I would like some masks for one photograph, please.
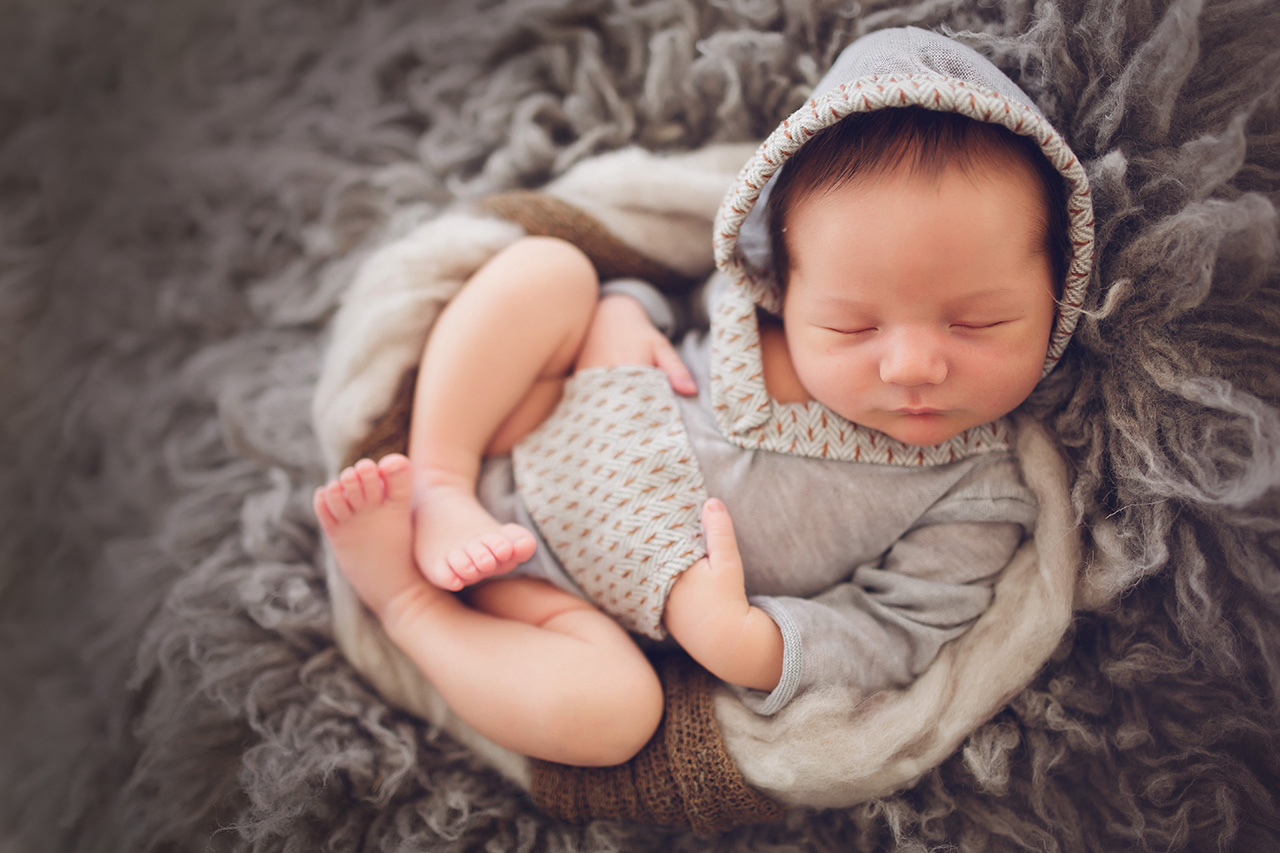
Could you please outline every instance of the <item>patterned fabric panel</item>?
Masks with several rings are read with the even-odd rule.
[[[563,567],[592,601],[630,630],[659,640],[666,636],[661,621],[666,598],[677,576],[706,553],[700,519],[701,507],[708,495],[666,375],[656,368],[622,367],[581,370],[567,381],[561,401],[551,416],[515,447],[512,456],[516,481],[526,508]]]

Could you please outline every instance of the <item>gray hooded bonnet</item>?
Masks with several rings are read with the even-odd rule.
[[[1078,319],[1093,267],[1093,215],[1087,178],[1075,155],[1026,94],[989,61],[970,48],[935,33],[915,28],[883,30],[863,37],[847,47],[816,87],[812,99],[783,122],[762,144],[743,170],[720,208],[715,229],[716,265],[756,304],[775,313],[780,312],[779,291],[774,281],[768,232],[768,200],[773,183],[788,158],[813,135],[850,114],[908,106],[961,114],[976,120],[1001,125],[1018,134],[1032,138],[1066,181],[1069,237],[1072,249],[1066,279],[1043,371],[1047,375],[1062,357]]]

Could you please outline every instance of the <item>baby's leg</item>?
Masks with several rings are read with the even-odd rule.
[[[476,651],[477,663],[459,664],[450,671],[458,680],[458,692],[467,691],[474,704],[472,725],[481,731],[480,720],[493,733],[490,739],[509,738],[508,748],[550,761],[579,766],[608,766],[628,760],[646,744],[661,721],[664,690],[650,662],[623,628],[589,603],[542,580],[514,576],[471,587],[466,596],[475,608],[462,636]],[[477,669],[486,669],[486,685],[476,684]]]
[[[522,417],[534,408],[550,410],[582,344],[598,299],[598,280],[593,266],[582,252],[563,240],[526,237],[504,250],[482,267],[443,311],[426,345],[415,392],[409,450],[414,469],[416,503],[414,554],[425,577],[441,588],[455,590],[486,577],[507,571],[530,557],[536,545],[532,533],[516,525],[501,525],[479,504],[474,493],[481,460],[496,438],[506,448],[536,424],[537,418]]]
[[[620,763],[637,752],[655,731],[662,713],[662,688],[646,658],[619,626],[585,602],[543,582],[525,578],[501,579],[471,590],[476,610],[427,582],[416,569],[410,554],[412,477],[408,459],[394,454],[375,464],[365,459],[316,492],[315,510],[342,572],[379,618],[391,639],[404,650],[462,719],[490,740],[520,753],[562,763],[596,766]]]

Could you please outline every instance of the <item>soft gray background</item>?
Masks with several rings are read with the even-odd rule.
[[[513,0],[449,4],[383,0],[0,0],[0,525],[0,851],[298,850],[1270,850],[1280,848],[1277,698],[1280,693],[1280,295],[1275,204],[1280,200],[1280,6],[1271,0],[1094,2],[769,0]],[[652,828],[557,825],[438,732],[384,706],[333,651],[307,495],[323,476],[307,413],[327,321],[357,259],[387,233],[457,197],[540,183],[583,156],[634,142],[658,149],[761,137],[800,101],[832,57],[862,30],[909,23],[989,32],[975,43],[1035,96],[1087,162],[1095,187],[1105,301],[1097,301],[1039,410],[1062,437],[1078,473],[1074,504],[1091,531],[1091,565],[1128,592],[1111,612],[1084,616],[1046,671],[954,758],[912,790],[884,801],[712,839]]]

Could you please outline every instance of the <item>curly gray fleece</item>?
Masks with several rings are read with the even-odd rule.
[[[0,851],[319,850],[1280,850],[1280,308],[1280,5],[1266,0],[1092,2],[809,0],[496,0],[490,4],[277,0],[10,2],[0,32],[0,470],[5,485],[0,595]],[[1096,205],[1101,292],[1033,406],[1061,437],[1077,474],[1073,502],[1090,538],[1092,572],[1126,594],[1113,609],[1083,616],[1047,670],[953,758],[907,792],[859,807],[709,839],[650,827],[555,824],[444,736],[385,706],[333,651],[307,495],[323,474],[306,415],[324,328],[361,253],[455,198],[543,182],[583,156],[635,142],[656,149],[760,138],[800,101],[840,49],[864,31],[906,24],[959,31],[1030,93],[1087,163]]]

